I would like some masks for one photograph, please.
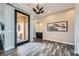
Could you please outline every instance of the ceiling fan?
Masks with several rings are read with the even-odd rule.
[[[38,3],[35,7],[34,9],[33,7],[33,11],[37,14],[39,14],[44,13],[44,9],[43,11],[44,7],[40,7]]]

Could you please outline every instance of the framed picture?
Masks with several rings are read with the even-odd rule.
[[[60,22],[56,22],[48,23],[47,26],[47,30],[50,31],[56,31],[63,32],[67,32],[68,30],[68,21],[58,21]]]

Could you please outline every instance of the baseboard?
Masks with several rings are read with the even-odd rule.
[[[5,51],[5,52],[10,50],[15,48],[13,47],[9,47],[4,49]]]
[[[70,45],[74,45],[74,43],[70,43],[59,41],[52,40],[44,39],[45,40],[57,42]]]

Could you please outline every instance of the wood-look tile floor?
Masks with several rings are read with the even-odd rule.
[[[43,42],[30,42],[26,44],[19,46],[15,49],[12,50],[5,53],[3,53],[0,55],[7,56],[75,56],[74,51],[74,46],[60,43],[54,42],[45,41]]]

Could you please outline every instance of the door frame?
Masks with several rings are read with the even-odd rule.
[[[30,42],[30,15],[29,15],[25,13],[15,9],[14,13],[15,11],[15,26],[14,24],[15,28],[15,48],[20,45],[24,44],[28,42]],[[18,12],[27,16],[28,16],[28,40],[17,44],[17,12]]]

